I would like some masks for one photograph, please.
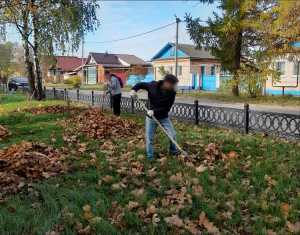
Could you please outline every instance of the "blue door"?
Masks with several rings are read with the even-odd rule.
[[[203,75],[202,78],[202,89],[205,90],[217,90],[216,85],[216,75]]]
[[[197,89],[198,88],[197,75],[194,75],[194,84],[193,89]]]

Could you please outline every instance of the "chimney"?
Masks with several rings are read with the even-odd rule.
[[[108,54],[108,53],[106,50],[105,55],[106,58]]]

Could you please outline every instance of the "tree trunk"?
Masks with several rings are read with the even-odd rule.
[[[27,74],[29,90],[31,97],[34,93],[34,97],[35,99],[37,98],[37,94],[36,92],[34,75],[33,68],[33,64],[30,60],[30,54],[28,42],[28,36],[29,38],[28,31],[28,13],[27,11],[23,11],[22,14],[23,19],[23,23],[24,23],[22,31],[24,39],[23,37],[24,58],[25,66]]]
[[[42,88],[42,78],[40,69],[40,65],[38,55],[38,48],[39,44],[38,40],[38,36],[37,19],[36,12],[31,12],[32,27],[33,37],[33,48],[34,62],[35,74],[37,86],[37,100],[41,100],[41,99],[45,98],[45,95]],[[32,0],[31,3],[33,7],[35,4],[35,0]]]
[[[232,92],[234,96],[239,96],[239,92],[238,85],[239,78],[238,71],[240,68],[241,53],[242,47],[242,37],[243,32],[241,29],[239,33],[238,32],[237,44],[236,42],[235,53],[234,71],[233,81],[234,79],[234,84],[232,88]]]

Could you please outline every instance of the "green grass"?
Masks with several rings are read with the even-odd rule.
[[[200,93],[195,91],[189,93],[188,94],[186,90],[182,95],[181,91],[178,91],[177,96],[193,99],[203,100],[207,100],[208,99],[212,101],[228,103],[244,103],[255,104],[270,105],[291,106],[295,106],[299,107],[300,105],[300,97],[298,96],[285,95],[284,97],[278,95],[272,96],[261,96],[256,98],[252,98],[247,94],[242,94],[238,97],[235,97],[231,94],[227,94],[219,92],[215,92],[201,91]]]
[[[29,95],[25,95],[18,93],[14,94],[5,94],[2,96],[6,98],[1,98],[1,94],[0,97],[0,114],[3,113],[10,111],[27,108],[39,106],[45,106],[57,104],[66,105],[66,102],[62,101],[53,100],[39,101],[33,100],[29,101],[31,97]]]
[[[222,153],[227,154],[231,151],[236,151],[239,157],[235,164],[226,164],[220,158],[212,164],[213,168],[200,173],[195,172],[195,168],[187,166],[177,158],[168,155],[168,140],[160,129],[155,137],[156,153],[168,157],[165,164],[155,161],[146,160],[146,151],[143,145],[138,145],[138,141],[131,147],[127,146],[128,142],[136,138],[114,138],[108,139],[116,145],[112,151],[121,161],[130,151],[134,156],[133,161],[142,163],[142,171],[146,174],[136,178],[130,175],[131,171],[130,162],[124,161],[113,164],[111,169],[104,153],[98,150],[105,140],[94,141],[82,137],[80,142],[89,142],[83,155],[77,153],[69,155],[74,162],[74,172],[48,179],[44,179],[40,184],[28,181],[24,191],[18,194],[5,195],[8,201],[0,204],[0,234],[44,234],[48,231],[57,231],[61,228],[61,234],[76,234],[76,223],[82,223],[84,227],[90,225],[92,234],[173,234],[178,232],[178,228],[168,226],[163,219],[177,212],[171,212],[169,207],[161,209],[161,200],[167,197],[166,191],[172,188],[180,189],[184,186],[188,193],[192,195],[192,204],[190,205],[185,201],[182,208],[178,211],[178,216],[183,219],[188,218],[194,221],[199,220],[199,213],[204,212],[210,221],[219,228],[221,232],[227,230],[231,234],[238,229],[241,234],[266,234],[267,228],[281,234],[286,220],[280,210],[280,203],[287,203],[293,207],[287,219],[292,223],[299,221],[300,199],[298,195],[300,191],[299,173],[300,165],[300,148],[298,143],[251,135],[245,136],[234,132],[204,127],[200,127],[179,123],[174,124],[179,144],[186,150],[189,155],[197,155],[202,162],[204,158],[204,147],[210,143],[222,142]],[[57,148],[69,146],[63,140],[63,127],[57,124],[67,118],[65,114],[47,114],[37,115],[24,113],[4,115],[0,116],[0,123],[12,130],[13,134],[0,143],[0,148],[5,147],[22,140],[42,142]],[[122,219],[122,229],[113,227],[107,213],[115,199],[123,209],[130,201],[139,202],[139,208],[146,210],[148,203],[155,205],[160,221],[156,227],[142,219],[137,213],[137,209],[125,210],[125,215]],[[127,187],[121,190],[111,190],[111,184],[102,181],[101,186],[97,182],[108,175],[113,177],[113,183],[123,182]],[[90,205],[93,216],[103,218],[98,224],[84,218],[83,206]],[[200,184],[203,188],[203,192],[199,195],[195,194],[192,183],[192,178],[198,178]],[[183,185],[179,183],[171,183],[169,177],[180,172],[184,175]],[[130,119],[137,123],[144,123],[143,117],[126,114],[122,113],[122,117]],[[24,101],[17,101],[15,95],[11,95],[9,106],[20,107]],[[130,191],[142,187],[145,191],[143,196],[135,198]],[[281,218],[278,222],[266,223],[264,217],[269,214]],[[99,169],[90,162],[91,158],[90,153],[95,153],[97,157],[97,162],[103,166]],[[272,177],[277,183],[270,186],[265,179],[266,174]],[[157,175],[151,178],[146,172],[156,166]],[[161,179],[161,187],[155,187],[153,179]],[[125,173],[117,173],[120,166],[127,167]],[[7,212],[7,208],[12,205],[16,208],[14,213]],[[230,217],[224,218],[220,215],[224,212],[232,213]],[[235,202],[234,208],[230,208],[225,202]],[[80,163],[87,163],[88,167],[82,168]],[[72,147],[76,152],[78,146],[74,143]],[[245,180],[249,180],[250,185],[244,185]],[[49,101],[36,102],[43,105]],[[184,234],[191,234],[186,230],[182,229]],[[137,158],[141,153],[145,159]],[[52,138],[56,138],[56,142],[51,142]]]
[[[61,84],[43,83],[43,86],[49,88],[53,88],[53,87],[57,88],[62,89],[66,88],[78,90],[75,88],[73,88],[73,85]],[[89,84],[85,84],[84,87],[80,87],[79,90],[88,90],[103,91],[103,85],[96,84],[96,85]],[[122,89],[123,92],[129,92],[131,90],[131,86],[124,86]]]

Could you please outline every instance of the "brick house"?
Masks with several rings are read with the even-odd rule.
[[[82,64],[82,59],[78,57],[72,56],[54,56],[56,62],[55,65],[51,65],[48,70],[47,73],[47,77],[45,78],[45,82],[50,82],[59,83],[64,79],[69,79],[71,75],[76,75],[76,73],[74,73],[74,69],[75,69],[80,65]],[[87,59],[84,59],[84,63],[85,61]]]
[[[124,73],[133,66],[140,64],[145,67],[149,67],[151,65],[139,58],[133,55],[121,54],[98,53],[90,52],[88,56],[84,65],[84,77],[85,83],[89,84],[104,83],[104,75],[105,69],[115,74],[120,77],[126,85],[126,79]],[[81,73],[82,67],[80,66],[73,70],[77,73],[77,75],[81,77]]]

